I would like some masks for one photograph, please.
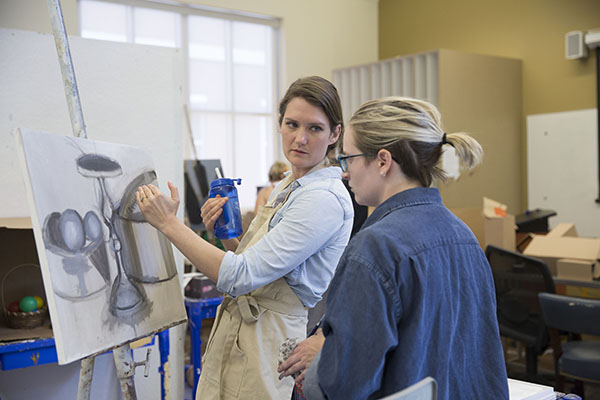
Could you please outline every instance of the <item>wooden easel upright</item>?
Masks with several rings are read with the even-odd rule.
[[[87,135],[73,66],[61,8],[60,0],[47,0],[48,8],[54,37],[58,55],[73,132],[75,137],[82,137],[87,139]],[[137,400],[133,377],[135,367],[145,365],[145,375],[148,375],[149,351],[144,362],[134,362],[129,344],[125,344],[113,349],[113,356],[124,400]],[[89,400],[90,396],[95,356],[90,356],[81,360],[79,384],[77,400]]]

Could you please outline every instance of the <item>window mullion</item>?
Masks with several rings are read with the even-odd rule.
[[[273,86],[272,89],[272,115],[274,118],[273,125],[274,131],[271,136],[274,146],[272,153],[273,158],[275,161],[284,157],[282,149],[281,136],[279,133],[279,126],[278,119],[279,111],[278,107],[280,98],[280,67],[279,69],[280,61],[279,45],[280,35],[279,37],[280,32],[279,28],[273,28],[271,40],[272,49],[271,62],[272,67],[271,80]]]
[[[236,173],[237,169],[236,162],[235,133],[234,86],[234,80],[233,73],[234,69],[233,62],[234,64],[233,51],[233,21],[228,21],[226,25],[225,46],[226,44],[226,61],[227,77],[226,81],[228,96],[228,106],[230,114],[229,122],[230,126],[228,138],[228,146],[231,150],[232,168],[233,169],[232,174]]]
[[[135,43],[135,16],[134,7],[132,6],[126,6],[127,20],[128,21],[127,26],[126,34],[127,38],[127,42],[131,43]]]
[[[180,30],[179,41],[180,41],[183,63],[183,98],[184,104],[186,105],[184,111],[187,115],[183,115],[189,122],[189,127],[185,124],[184,136],[190,139],[190,157],[200,153],[196,147],[196,142],[197,138],[192,125],[192,113],[190,101],[190,70],[189,43],[188,14],[181,13],[180,16]]]

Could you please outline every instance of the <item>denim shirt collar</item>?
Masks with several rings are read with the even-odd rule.
[[[419,187],[410,189],[397,193],[386,200],[375,209],[365,222],[362,228],[364,228],[375,223],[383,218],[392,211],[402,208],[419,205],[430,204],[442,204],[441,196],[438,188],[431,188]]]

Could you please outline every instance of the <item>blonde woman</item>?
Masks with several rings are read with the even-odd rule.
[[[380,398],[397,392],[428,376],[435,378],[438,384],[438,399],[443,400],[467,397],[477,399],[508,399],[507,377],[496,317],[495,289],[490,267],[476,239],[468,227],[444,206],[438,189],[431,187],[434,182],[444,180],[445,176],[440,164],[440,158],[446,146],[453,146],[464,168],[473,168],[481,162],[484,153],[476,140],[464,133],[447,133],[442,129],[440,112],[432,105],[420,100],[393,97],[375,100],[363,104],[351,117],[343,143],[343,154],[339,158],[343,173],[358,203],[376,208],[350,242],[341,259],[330,288],[322,330],[325,340],[319,357],[315,357],[307,372],[303,389],[307,399]],[[288,374],[305,367],[292,353],[289,363],[282,366]]]

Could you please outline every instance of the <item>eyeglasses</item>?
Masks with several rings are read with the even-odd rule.
[[[337,159],[343,172],[347,172],[348,168],[348,162],[347,160],[355,157],[368,156],[372,156],[372,154],[366,153],[360,153],[362,154],[348,155],[342,155],[337,157]]]

